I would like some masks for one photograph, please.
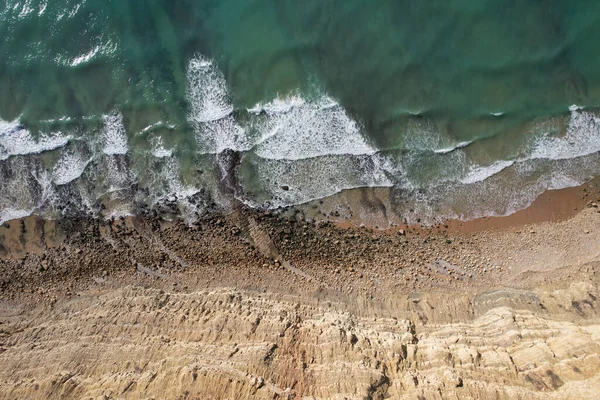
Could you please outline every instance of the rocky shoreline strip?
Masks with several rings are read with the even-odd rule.
[[[366,227],[344,228],[328,222],[308,222],[299,214],[285,219],[278,215],[247,210],[238,210],[227,216],[216,216],[202,220],[191,226],[181,223],[166,222],[152,217],[130,217],[106,221],[88,218],[50,221],[34,217],[13,221],[0,228],[1,278],[4,299],[32,292],[73,294],[71,287],[83,288],[100,280],[135,278],[140,274],[156,279],[175,273],[197,270],[206,271],[206,282],[217,281],[230,274],[233,285],[240,276],[248,275],[248,286],[260,282],[265,274],[273,274],[303,290],[331,289],[345,294],[395,291],[457,284],[466,285],[477,284],[479,277],[485,276],[486,282],[500,280],[505,269],[480,252],[477,238],[449,233],[443,228],[411,228],[383,231]],[[217,274],[223,268],[225,276]],[[266,286],[271,278],[264,278]]]

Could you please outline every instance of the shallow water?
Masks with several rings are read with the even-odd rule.
[[[507,214],[524,207],[545,190],[577,185],[600,174],[600,121],[596,113],[600,97],[600,3],[592,1],[527,1],[435,0],[415,2],[228,0],[179,1],[7,0],[0,8],[0,205],[0,221],[32,213],[55,215],[82,211],[106,215],[132,214],[142,206],[168,201],[189,218],[199,215],[213,202],[226,207],[232,194],[249,206],[272,208],[306,202],[351,188],[367,186],[394,187],[396,211],[413,210],[406,218],[429,221],[439,218]],[[234,164],[228,159],[229,149],[239,153]],[[223,182],[232,178],[236,188],[228,188]]]

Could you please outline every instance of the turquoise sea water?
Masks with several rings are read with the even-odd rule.
[[[596,111],[600,103],[600,2],[556,0],[431,0],[427,1],[247,0],[145,1],[137,0],[5,0],[0,7],[0,221],[32,213],[67,214],[82,211],[106,215],[128,213],[166,201],[188,216],[202,213],[209,204],[226,205],[232,195],[251,206],[270,208],[298,204],[358,186],[392,186],[395,207],[410,220],[506,214],[524,207],[545,190],[576,185],[600,174],[600,122]]]

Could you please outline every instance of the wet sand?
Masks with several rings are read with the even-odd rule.
[[[445,230],[450,232],[473,233],[491,230],[504,230],[508,228],[538,223],[565,220],[573,217],[590,203],[600,203],[600,178],[596,178],[580,186],[555,190],[550,190],[543,193],[526,208],[506,216],[491,216],[468,220],[448,219],[432,226],[418,224],[408,225],[404,223],[402,216],[395,213],[390,201],[390,193],[388,188],[365,188],[349,190],[324,200],[312,202],[299,208],[306,217],[318,220],[330,220],[344,228],[355,226],[365,226],[377,229],[389,229],[394,230],[405,229]]]
[[[524,209],[507,216],[480,218],[468,221],[464,221],[452,220],[447,222],[450,228],[464,232],[473,232],[504,229],[538,223],[557,221],[562,221],[574,217],[579,212],[588,206],[588,203],[596,203],[600,204],[600,196],[599,192],[600,184],[600,178],[597,178],[587,183],[576,187],[547,191],[543,193],[528,207]]]

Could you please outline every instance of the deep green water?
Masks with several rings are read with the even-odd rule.
[[[104,214],[132,213],[142,204],[153,205],[171,199],[184,214],[202,213],[208,203],[226,204],[231,193],[251,206],[268,207],[296,204],[360,186],[393,186],[395,205],[408,219],[506,214],[524,207],[545,190],[575,185],[600,174],[600,127],[596,109],[600,103],[600,2],[556,0],[431,0],[427,1],[249,0],[146,1],[120,0],[5,0],[0,8],[0,221],[30,213],[98,212],[100,203],[109,208]],[[230,167],[228,148],[240,153],[239,167],[224,174]],[[233,175],[236,189],[223,185]]]

